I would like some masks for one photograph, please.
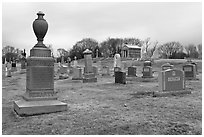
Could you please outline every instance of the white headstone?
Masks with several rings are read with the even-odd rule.
[[[114,68],[117,67],[122,68],[122,64],[120,54],[115,54],[114,59]]]
[[[78,66],[77,57],[75,55],[75,60],[73,62],[74,66],[73,64],[73,67],[77,67]]]

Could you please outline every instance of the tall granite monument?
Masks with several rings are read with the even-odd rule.
[[[46,47],[43,43],[43,39],[48,29],[48,24],[44,18],[42,17],[46,14],[39,12],[37,13],[38,17],[33,23],[33,29],[35,34],[37,38],[38,43],[30,50],[30,57],[27,58],[26,77],[26,91],[24,95],[22,100],[14,101],[14,111],[19,115],[33,115],[37,114],[50,113],[54,112],[63,111],[67,109],[67,104],[59,101],[57,100],[57,96],[55,91],[54,90],[54,60],[51,56],[51,50]]]
[[[93,82],[97,82],[97,78],[96,78],[94,73],[93,73],[92,58],[92,51],[91,51],[88,49],[87,49],[83,52],[84,56],[85,62],[84,74],[83,83]]]

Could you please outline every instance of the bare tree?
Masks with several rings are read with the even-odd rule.
[[[181,51],[183,48],[183,46],[178,42],[170,42],[166,43],[162,45],[158,48],[160,54],[168,56],[166,57],[168,58],[174,54],[172,53],[177,53]]]
[[[147,54],[150,58],[152,57],[158,45],[158,41],[156,41],[153,43],[153,47],[148,49]]]
[[[150,37],[149,37],[145,39],[144,42],[145,49],[145,53],[148,53],[148,49],[151,44],[150,39]]]

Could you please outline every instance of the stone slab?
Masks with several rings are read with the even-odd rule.
[[[155,78],[152,76],[142,76],[142,78]]]
[[[72,80],[83,80],[83,78],[78,78],[72,77]]]
[[[21,69],[20,72],[20,74],[25,74],[26,73],[26,69]]]
[[[42,114],[58,112],[62,111],[66,111],[67,109],[67,104],[59,101],[57,100],[38,101],[30,101],[20,100],[18,101],[14,101],[14,110],[18,115],[23,116],[35,115]]]
[[[165,92],[157,91],[153,92],[153,97],[164,97],[173,96],[177,96],[187,94],[191,94],[191,91],[181,90],[177,91],[171,91]]]
[[[97,78],[95,77],[93,78],[83,78],[83,83],[96,82],[97,82]]]

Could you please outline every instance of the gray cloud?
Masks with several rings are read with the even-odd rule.
[[[120,2],[112,3],[69,3],[71,2],[63,3],[50,3],[46,2],[32,3],[22,3],[2,3],[2,36],[3,46],[10,45],[21,49],[26,48],[28,52],[37,42],[32,29],[32,23],[37,17],[36,13],[41,9],[45,14],[44,18],[48,21],[49,25],[48,31],[45,37],[44,43],[53,44],[55,50],[60,47],[67,49],[71,48],[75,43],[83,38],[92,37],[100,42],[110,37],[136,37],[142,39],[150,36],[153,41],[157,40],[162,43],[170,41],[179,41],[185,45],[191,43],[198,44],[202,42],[202,3],[135,3],[137,2],[129,3],[118,3]]]

